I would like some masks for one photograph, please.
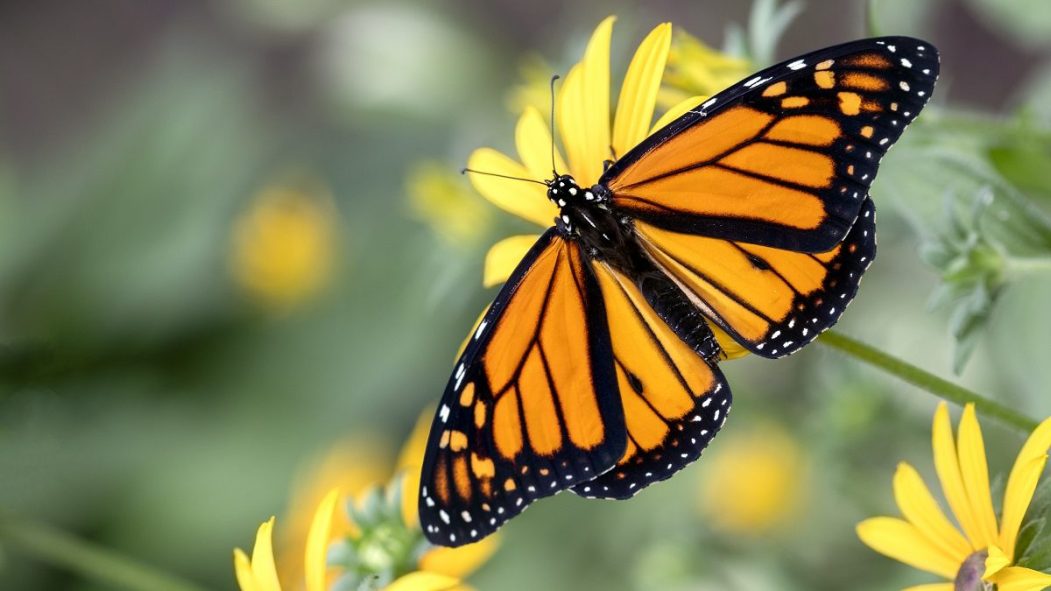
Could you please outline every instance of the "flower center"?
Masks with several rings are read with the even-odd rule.
[[[985,571],[985,564],[988,553],[985,549],[974,553],[967,557],[961,566],[954,580],[954,591],[992,591],[995,587],[990,583],[983,581],[982,576]]]

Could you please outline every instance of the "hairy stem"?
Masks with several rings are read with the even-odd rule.
[[[1034,420],[964,387],[948,381],[862,342],[835,331],[830,330],[823,333],[817,340],[823,344],[880,369],[943,399],[962,406],[968,403],[974,403],[977,412],[1028,433],[1035,429],[1038,423]]]

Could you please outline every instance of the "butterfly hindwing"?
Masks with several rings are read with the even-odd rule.
[[[930,98],[938,73],[937,49],[923,41],[904,37],[887,37],[858,41],[828,48],[768,68],[716,95],[644,141],[609,168],[600,181],[608,187],[617,211],[664,230],[799,251],[826,252],[840,242],[851,228],[875,176],[880,159]]]
[[[572,490],[581,496],[603,498],[628,498],[654,482],[666,479],[697,458],[722,425],[730,409],[730,390],[717,366],[707,361],[680,338],[647,302],[646,296],[634,281],[604,263],[596,262],[593,267],[601,287],[608,316],[620,396],[624,411],[628,442],[625,452],[614,468],[590,481],[575,485]]]
[[[866,197],[854,225],[841,243],[825,253],[796,252],[763,246],[671,232],[645,223],[636,223],[636,229],[644,246],[657,263],[689,292],[694,294],[706,317],[751,351],[764,357],[778,358],[799,350],[836,322],[855,295],[862,275],[876,256],[875,210],[872,200]]]
[[[431,429],[421,477],[420,514],[422,530],[431,541],[448,547],[479,540],[522,511],[528,504],[609,470],[623,455],[626,444],[623,410],[617,395],[616,376],[601,292],[576,243],[567,241],[552,228],[541,238],[517,268],[480,323],[455,368]]]

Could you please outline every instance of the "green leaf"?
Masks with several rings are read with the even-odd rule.
[[[748,29],[748,55],[753,63],[762,66],[772,64],[775,58],[777,45],[786,29],[801,12],[803,7],[802,3],[794,0],[779,6],[779,0],[756,0],[753,5],[749,16]]]
[[[1043,479],[1034,494],[1028,513],[1031,518],[1021,529],[1016,549],[1016,556],[1020,556],[1017,565],[1038,570],[1044,570],[1051,567],[1051,536],[1047,535],[1045,526],[1049,511],[1051,511],[1051,481]]]
[[[1020,530],[1016,543],[1016,551],[1015,556],[1016,562],[1020,562],[1028,552],[1032,545],[1040,536],[1043,532],[1046,523],[1046,519],[1042,517],[1028,522]]]
[[[1048,171],[1051,171],[1051,134],[1020,133],[1009,141],[992,146],[988,153],[990,161],[998,172],[1009,182],[1031,197],[1043,199],[1051,199],[1051,185],[1048,181]]]

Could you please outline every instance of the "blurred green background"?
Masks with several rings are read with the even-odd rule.
[[[256,526],[273,513],[281,520],[300,476],[339,441],[356,440],[363,464],[394,455],[420,413],[441,396],[456,348],[493,291],[481,288],[481,260],[492,241],[527,226],[483,202],[456,173],[476,146],[513,147],[512,91],[539,57],[556,70],[574,63],[594,25],[609,13],[620,16],[614,38],[614,77],[647,30],[666,20],[719,48],[731,22],[748,28],[749,4],[709,1],[601,2],[254,0],[45,2],[0,4],[0,513],[53,526],[211,588],[235,588],[230,549],[250,546]],[[867,13],[881,33],[922,35],[942,50],[943,74],[931,109],[887,159],[872,193],[880,210],[880,254],[840,329],[1037,418],[1051,414],[1050,229],[1043,217],[1051,208],[1051,7],[1038,0],[882,0],[875,3],[810,0],[775,49],[777,59],[866,35]],[[605,503],[564,495],[541,503],[507,527],[500,552],[470,580],[479,589],[886,589],[927,579],[862,547],[852,528],[861,518],[894,511],[890,482],[897,461],[908,460],[930,479],[929,424],[936,399],[817,345],[781,362],[748,358],[723,365],[735,393],[735,414],[699,465],[627,502]],[[25,590],[106,588],[49,565],[0,538],[0,588]],[[1006,471],[1022,437],[986,420],[993,474]],[[778,493],[754,518],[719,519],[720,507],[755,489]],[[966,226],[981,195],[993,195],[992,222]],[[974,263],[975,253],[993,253],[993,264]],[[963,241],[948,238],[963,217]]]

